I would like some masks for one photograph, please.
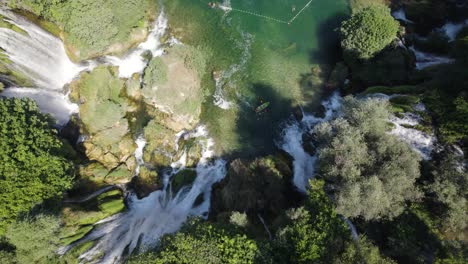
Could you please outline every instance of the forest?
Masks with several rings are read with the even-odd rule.
[[[468,150],[468,1],[430,0],[348,0],[344,11],[337,16],[332,33],[336,35],[325,49],[317,40],[319,52],[330,54],[323,62],[311,54],[304,68],[300,44],[287,43],[272,30],[271,43],[263,45],[260,31],[272,29],[274,21],[267,21],[257,35],[238,30],[251,24],[236,24],[236,10],[244,7],[232,0],[231,9],[202,25],[211,10],[204,1],[113,0],[5,0],[0,7],[0,264],[50,263],[127,263],[131,264],[176,263],[315,263],[358,264],[413,263],[456,264],[468,263],[468,178],[466,154]],[[54,61],[73,66],[76,72],[58,91],[41,86],[42,70],[32,71],[29,67],[47,67],[49,61],[21,61],[8,43],[12,36],[21,41],[39,30],[62,45],[59,50],[68,58]],[[58,124],[49,97],[9,96],[9,91],[32,88],[59,95],[68,104],[75,105],[65,124]],[[127,66],[142,68],[126,75],[122,69]],[[154,42],[162,49],[146,48]],[[45,108],[37,99],[46,98]],[[183,3],[187,10],[177,10]],[[18,17],[32,22],[32,27]],[[273,67],[282,69],[268,72]]]

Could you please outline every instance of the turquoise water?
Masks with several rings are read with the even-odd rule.
[[[232,10],[228,11],[208,6],[209,0],[166,0],[165,5],[172,31],[182,42],[201,48],[210,56],[208,72],[232,72],[222,86],[223,98],[232,103],[233,107],[227,110],[222,109],[214,105],[209,96],[205,104],[202,118],[215,138],[221,153],[249,153],[270,152],[274,147],[274,141],[280,129],[279,124],[289,117],[293,108],[299,105],[317,105],[321,98],[322,92],[319,84],[308,82],[314,65],[332,65],[338,54],[338,38],[336,30],[349,13],[348,0],[314,0],[291,24],[287,23],[311,0],[235,0],[227,1]],[[216,92],[212,74],[207,74],[203,82],[205,87],[212,94]],[[267,111],[261,115],[255,114],[255,108],[264,101],[272,102]],[[257,13],[264,18],[246,13]],[[222,1],[214,1],[220,5]]]

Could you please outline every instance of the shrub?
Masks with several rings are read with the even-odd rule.
[[[351,18],[343,22],[340,30],[342,37],[341,45],[345,51],[350,53],[360,59],[367,59],[372,58],[375,54],[379,52],[392,42],[395,38],[399,29],[399,23],[391,16],[389,8],[379,5],[372,5],[369,7],[365,8],[354,14],[353,14]]]
[[[35,205],[47,199],[59,196],[66,190],[71,187],[73,176],[73,166],[60,152],[63,145],[57,136],[57,132],[49,126],[52,122],[49,117],[40,113],[38,107],[31,99],[2,99],[0,103],[0,211],[0,230],[4,229],[8,223],[12,222],[20,213],[29,211]]]

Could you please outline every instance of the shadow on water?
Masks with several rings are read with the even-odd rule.
[[[249,102],[244,105],[240,111],[236,123],[236,129],[243,147],[235,153],[237,157],[251,157],[270,153],[276,149],[274,140],[276,139],[281,131],[280,123],[290,116],[292,108],[292,102],[288,99],[281,97],[271,86],[260,83],[252,84],[252,90],[256,93],[256,98],[252,98]],[[257,108],[265,103],[270,103],[267,108],[259,113],[256,112]]]
[[[318,41],[318,48],[310,51],[309,57],[311,64],[331,64],[341,59],[342,56],[341,53],[339,37],[339,28],[341,24],[349,15],[343,12],[340,12],[329,18],[323,21],[318,25],[318,29],[316,32],[316,38]]]

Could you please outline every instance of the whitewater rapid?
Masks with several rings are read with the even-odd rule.
[[[21,87],[8,87],[0,96],[9,97],[30,98],[36,101],[42,112],[50,114],[57,120],[58,125],[63,126],[68,122],[72,114],[78,113],[79,107],[69,100],[65,87],[83,71],[89,71],[99,65],[110,65],[119,67],[119,77],[129,78],[134,74],[143,72],[148,62],[143,56],[146,52],[150,52],[152,57],[161,56],[163,51],[160,39],[165,34],[167,27],[167,19],[162,11],[154,23],[145,42],[141,43],[137,48],[130,50],[124,57],[109,56],[79,63],[74,63],[69,59],[62,41],[28,20],[8,10],[0,9],[0,14],[5,17],[4,19],[24,31],[23,34],[6,28],[0,28],[0,47],[11,62],[10,68],[26,76],[34,86],[25,88]],[[178,44],[178,40],[172,40],[171,43]]]
[[[197,142],[202,145],[202,155],[195,169],[197,176],[192,185],[183,187],[176,194],[172,193],[170,186],[171,177],[185,167],[185,161],[174,162],[172,170],[164,175],[164,188],[152,193],[147,197],[140,200],[133,193],[128,199],[128,208],[126,212],[115,215],[96,223],[93,231],[82,239],[70,245],[60,249],[58,253],[63,254],[75,246],[90,241],[95,241],[94,246],[80,256],[80,261],[88,262],[109,263],[122,262],[125,258],[124,252],[131,253],[138,247],[143,250],[155,247],[163,235],[173,233],[179,230],[183,223],[191,216],[207,217],[210,206],[211,187],[215,183],[223,179],[226,173],[226,161],[221,159],[214,159],[214,141],[209,137],[205,126],[199,126],[194,130],[177,134],[175,137],[179,139],[197,138]],[[199,205],[194,205],[198,197],[202,197],[203,201]],[[139,138],[139,147],[144,146],[144,140]],[[140,150],[135,153],[139,156]]]

